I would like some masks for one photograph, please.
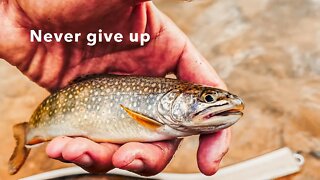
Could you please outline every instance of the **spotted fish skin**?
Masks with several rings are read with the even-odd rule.
[[[188,86],[188,83],[182,83],[174,79],[156,78],[150,78],[146,77],[142,78],[131,76],[129,77],[108,75],[108,77],[98,77],[81,81],[78,83],[72,84],[66,88],[61,90],[45,99],[33,114],[29,123],[29,131],[27,135],[27,141],[30,145],[38,141],[46,141],[60,135],[71,136],[83,136],[88,137],[96,141],[120,143],[131,141],[153,141],[172,138],[172,136],[162,134],[144,127],[130,117],[119,105],[122,105],[140,113],[145,114],[152,118],[157,118],[157,103],[165,94],[174,88],[182,88]]]
[[[28,155],[30,150],[26,145],[32,145],[51,140],[58,136],[85,137],[97,142],[125,143],[134,141],[141,142],[149,142],[165,140],[192,135],[204,133],[212,133],[230,126],[237,122],[242,115],[243,105],[242,100],[235,95],[223,90],[173,79],[150,77],[127,76],[111,75],[99,75],[101,76],[88,77],[74,83],[54,93],[45,99],[36,109],[28,122],[18,124],[13,127],[14,134],[17,144],[8,164],[10,174],[15,174],[20,169]]]

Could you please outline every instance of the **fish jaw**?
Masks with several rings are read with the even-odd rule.
[[[244,106],[243,102],[241,99],[237,98],[232,100],[228,103],[219,102],[219,104],[223,104],[221,106],[217,106],[217,104],[214,104],[205,108],[204,110],[199,112],[194,116],[190,125],[190,126],[203,127],[209,127],[207,128],[216,130],[223,129],[229,127],[234,124],[243,116],[243,112]]]

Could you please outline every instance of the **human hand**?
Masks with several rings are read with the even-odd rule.
[[[33,81],[51,91],[64,87],[72,80],[81,75],[106,73],[143,75],[152,76],[164,76],[171,72],[175,73],[179,79],[221,88],[225,88],[224,84],[208,63],[193,46],[185,35],[163,14],[149,1],[138,0],[92,1],[78,0],[65,2],[61,0],[52,1],[36,0],[21,1],[3,0],[0,4],[0,33],[0,56],[16,67]],[[47,145],[47,153],[50,157],[63,161],[72,162],[90,172],[105,172],[115,167],[131,171],[144,175],[151,175],[161,172],[169,162],[177,148],[180,140],[175,140],[150,143],[141,143],[135,142],[118,145],[107,143],[96,143],[84,138],[57,137]],[[46,32],[79,32],[83,34],[101,29],[105,32],[119,32],[126,35],[130,32],[149,33],[152,38],[148,44],[141,48],[138,43],[131,43],[127,40],[121,43],[102,43],[92,47],[86,45],[85,39],[81,39],[79,43],[59,43],[55,42],[47,43],[31,43],[29,35],[31,29],[40,29]],[[230,138],[230,130],[228,129],[211,135],[201,135],[197,157],[199,169],[206,175],[214,174],[218,170],[219,163],[228,149]]]

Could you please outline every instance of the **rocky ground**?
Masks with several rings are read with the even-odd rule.
[[[305,156],[306,162],[301,172],[297,174],[283,179],[320,179],[320,160],[310,155],[310,151],[320,151],[320,30],[320,0],[206,0],[182,1],[173,1],[157,0],[155,3],[182,28],[225,81],[231,91],[241,96],[246,103],[245,117],[233,127],[233,138],[230,150],[222,164],[224,166],[239,162],[285,146],[289,147]],[[7,179],[6,163],[14,145],[11,130],[12,125],[19,122],[26,121],[36,106],[48,93],[27,79],[15,69],[3,61],[0,61],[0,111],[1,115],[0,132],[2,139],[0,143],[0,176]],[[197,172],[195,157],[197,141],[197,137],[192,137],[184,141],[175,157],[166,170],[170,172]],[[53,160],[48,160],[44,152],[44,147],[32,151],[28,161],[19,174],[12,178],[17,178],[52,169],[69,166]]]

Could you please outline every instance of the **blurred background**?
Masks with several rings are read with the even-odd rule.
[[[225,81],[231,91],[243,98],[246,103],[245,115],[233,128],[232,142],[229,152],[222,162],[222,166],[230,165],[271,151],[286,146],[301,153],[306,159],[302,172],[282,179],[320,179],[320,159],[315,157],[311,152],[320,152],[320,9],[320,0],[207,0],[181,1],[154,0],[158,7],[171,18],[187,35]],[[15,145],[11,128],[13,124],[20,122],[27,121],[35,108],[48,94],[47,90],[42,89],[22,75],[18,70],[1,60],[0,65],[0,138],[0,177],[6,179],[15,179],[58,168],[70,166],[70,164],[66,164],[47,158],[43,146],[33,150],[24,166],[18,174],[10,177],[7,173],[7,162]],[[183,173],[198,172],[196,160],[196,151],[199,137],[186,138],[180,147],[173,160],[165,171]]]

